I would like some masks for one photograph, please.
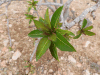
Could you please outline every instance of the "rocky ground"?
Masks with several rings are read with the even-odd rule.
[[[9,43],[9,39],[8,35],[7,26],[6,16],[0,16],[0,75],[100,75],[100,7],[96,10],[95,14],[97,19],[93,20],[89,13],[86,17],[86,18],[88,17],[93,23],[94,28],[91,31],[95,32],[97,34],[94,36],[88,36],[82,35],[79,39],[73,40],[73,38],[70,42],[75,48],[77,52],[71,53],[73,52],[65,52],[58,50],[58,54],[60,62],[56,61],[51,55],[49,51],[49,50],[46,52],[38,62],[36,62],[35,55],[32,61],[33,68],[30,64],[30,67],[26,67],[31,63],[28,63],[30,57],[34,49],[34,42],[35,40],[27,36],[28,33],[34,29],[35,28],[30,28],[28,23],[29,21],[25,19],[25,15],[27,8],[27,2],[25,1],[12,1],[8,8],[8,12],[9,24],[10,32],[12,40],[12,49],[10,48]],[[90,0],[74,0],[71,5],[70,8],[74,10],[77,17],[78,16],[85,10],[85,9],[94,5],[96,3]],[[42,16],[43,17],[45,12],[43,11],[47,9],[43,6],[42,8],[41,6],[41,11],[39,11],[40,16]],[[78,28],[76,24],[75,26],[74,26],[70,29],[72,32],[76,32]],[[0,14],[4,12],[5,12],[5,8],[1,8],[0,10]],[[33,23],[29,25],[32,26],[33,24]],[[5,6],[5,4],[1,5],[4,6]],[[50,14],[52,13],[51,11]],[[50,1],[52,0],[48,0]],[[65,1],[67,0],[63,0]]]

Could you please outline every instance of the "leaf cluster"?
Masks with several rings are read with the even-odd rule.
[[[33,6],[34,10],[36,10],[36,4],[39,2],[37,1],[32,0],[32,3],[31,1],[27,1],[29,4],[28,11],[29,13]]]
[[[73,38],[70,36],[75,36],[71,31],[65,30],[60,29],[60,27],[62,24],[63,23],[59,23],[59,19],[61,12],[63,8],[63,6],[62,6],[58,8],[54,13],[51,19],[51,22],[49,18],[49,12],[47,8],[44,19],[40,17],[39,20],[38,22],[38,20],[34,20],[34,23],[37,29],[38,30],[34,30],[29,33],[28,36],[34,38],[42,37],[42,38],[39,43],[37,48],[36,57],[37,62],[41,57],[47,50],[48,49],[49,49],[52,55],[55,59],[59,61],[57,53],[57,49],[55,48],[59,48],[62,52],[63,51],[75,52],[76,51],[72,45],[68,42],[69,38]]]
[[[33,20],[37,17],[32,16],[34,15],[25,14],[26,18],[26,19],[30,19],[29,21],[29,25],[32,21]]]
[[[92,26],[86,27],[87,23],[87,20],[85,19],[84,18],[83,23],[79,31],[77,31],[77,36],[74,37],[74,39],[78,39],[82,34],[90,36],[92,36],[96,34],[90,31],[88,30],[90,30],[94,27]]]

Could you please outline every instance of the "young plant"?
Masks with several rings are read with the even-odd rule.
[[[13,50],[12,47],[7,48],[10,50],[8,51],[12,51]]]
[[[30,72],[29,73],[33,74],[35,70],[35,67],[28,61],[24,61],[29,65],[23,67],[28,68],[29,68]]]
[[[87,24],[87,20],[85,19],[84,18],[83,23],[80,29],[77,33],[77,36],[74,37],[74,39],[77,39],[83,34],[90,36],[91,36],[95,35],[95,33],[94,33],[88,30],[90,30],[94,27],[92,26],[90,26],[85,28],[85,27]]]
[[[32,0],[32,2],[28,1],[27,1],[29,4],[28,11],[29,13],[33,6],[34,10],[36,10],[36,4],[39,2],[37,1]]]
[[[51,22],[50,22],[48,9],[46,10],[45,17],[44,19],[40,17],[39,22],[38,20],[34,20],[34,23],[37,29],[38,30],[34,30],[29,33],[28,36],[33,38],[42,37],[42,38],[39,43],[37,48],[36,57],[36,61],[38,61],[41,57],[41,56],[47,51],[48,47],[52,55],[55,59],[59,61],[57,53],[57,49],[55,48],[59,48],[62,52],[63,51],[75,52],[76,51],[72,45],[70,44],[66,38],[69,38],[69,34],[70,35],[74,36],[75,35],[71,32],[67,30],[65,30],[59,29],[59,23],[60,25],[59,20],[59,19],[61,12],[63,8],[63,6],[62,6],[58,8],[54,13],[51,19]]]
[[[29,21],[29,25],[32,21],[33,20],[37,17],[32,16],[34,15],[25,14],[26,18],[26,19],[30,19]]]

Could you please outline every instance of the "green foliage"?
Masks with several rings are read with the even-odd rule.
[[[54,44],[62,51],[70,51],[71,52],[76,51],[72,45],[58,32],[56,32],[57,38],[55,42],[54,40]]]
[[[52,55],[55,59],[59,61],[59,59],[57,53],[57,49],[55,48],[58,48],[62,51],[76,52],[75,48],[67,41],[70,41],[70,37],[71,38],[77,39],[83,34],[91,36],[96,34],[87,30],[90,30],[94,27],[92,26],[86,27],[87,23],[87,20],[85,19],[84,18],[83,23],[79,31],[78,30],[76,37],[72,32],[68,30],[63,30],[59,28],[63,25],[61,24],[59,20],[61,12],[63,8],[63,6],[62,6],[58,8],[54,13],[51,19],[51,20],[50,22],[49,15],[49,9],[47,9],[45,13],[44,20],[41,16],[39,19],[40,20],[33,20],[37,17],[33,17],[32,15],[24,14],[26,15],[26,19],[30,19],[29,23],[31,23],[31,21],[34,21],[35,27],[36,25],[37,30],[34,30],[29,33],[28,36],[33,38],[42,37],[42,38],[39,43],[37,47],[36,57],[36,61],[38,61],[47,50],[49,48],[50,51]],[[36,3],[34,0],[31,2],[28,1],[29,4],[32,5],[36,5],[37,1]],[[25,66],[28,67],[30,66]],[[29,9],[30,11],[30,8]]]
[[[84,18],[83,23],[81,27],[82,30],[87,24],[87,20],[85,19]]]
[[[52,55],[55,59],[59,61],[57,53],[57,50],[55,45],[52,41],[51,44],[49,48],[50,51]]]
[[[25,14],[26,18],[26,19],[30,19],[29,24],[33,21],[31,20],[33,20],[37,17],[32,16],[34,15]]]
[[[47,51],[48,47],[52,55],[55,59],[59,61],[57,53],[57,51],[56,47],[60,49],[61,51],[65,51],[74,52],[76,51],[74,48],[67,40],[70,40],[68,39],[72,37],[70,36],[75,36],[71,31],[59,29],[59,28],[62,24],[63,23],[59,23],[59,19],[61,12],[63,8],[63,6],[62,6],[58,8],[54,13],[52,17],[51,22],[50,22],[48,9],[46,10],[45,17],[44,19],[40,17],[39,20],[38,22],[38,20],[34,20],[34,23],[37,29],[38,30],[34,30],[29,33],[28,36],[34,38],[38,37],[42,37],[42,38],[39,43],[37,48],[36,57],[37,62],[41,57],[46,51]]]
[[[35,67],[28,61],[24,61],[28,64],[27,65],[23,67],[28,68],[29,68],[30,72],[29,73],[33,74],[35,70]]]
[[[91,30],[93,27],[94,26],[90,26],[85,28],[85,27],[87,24],[87,20],[85,19],[84,18],[83,23],[80,30],[76,33],[78,34],[73,38],[76,39],[77,39],[83,34],[90,36],[91,36],[95,35],[96,34],[90,31],[87,30]]]
[[[7,48],[10,50],[8,51],[12,51],[13,50],[12,47]]]
[[[96,34],[90,31],[85,30],[84,33],[89,36],[92,36]]]
[[[28,11],[29,13],[33,6],[34,10],[36,10],[36,4],[39,2],[37,1],[32,0],[32,2],[28,1],[27,1],[29,4]]]
[[[49,47],[51,43],[50,39],[49,41],[47,37],[43,37],[40,41],[37,48],[36,57],[37,62],[39,58],[40,60],[40,58],[46,51]]]
[[[57,37],[55,33],[53,33],[47,38],[52,41],[56,41],[56,37]]]
[[[30,37],[34,38],[39,37],[43,37],[44,35],[43,36],[43,31],[35,30],[31,31],[28,35]]]
[[[38,30],[43,31],[49,31],[42,22],[35,20],[34,21],[35,25]]]
[[[63,8],[63,6],[62,6],[58,8],[54,13],[51,19],[51,26],[52,30],[53,28],[57,28],[57,24],[59,21],[59,19],[61,12]]]
[[[82,29],[85,30],[90,30],[94,27],[93,26],[89,26],[89,27]]]

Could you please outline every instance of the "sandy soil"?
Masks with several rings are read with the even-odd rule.
[[[51,55],[49,51],[49,50],[44,54],[38,62],[35,61],[35,55],[32,62],[33,66],[32,71],[34,71],[34,73],[30,73],[32,69],[24,67],[30,64],[24,61],[29,61],[30,56],[32,53],[34,49],[34,42],[35,40],[27,36],[29,32],[33,30],[35,28],[29,28],[29,24],[28,25],[29,20],[27,20],[26,21],[24,13],[25,15],[27,8],[27,2],[25,1],[14,1],[9,5],[8,12],[8,17],[10,20],[9,22],[10,32],[12,40],[12,50],[9,49],[9,38],[7,32],[7,27],[6,16],[1,16],[0,19],[0,75],[40,75],[100,75],[100,7],[96,10],[95,14],[97,19],[93,20],[89,13],[86,17],[87,18],[89,18],[93,23],[94,28],[91,31],[95,32],[97,34],[94,36],[88,36],[82,35],[79,39],[73,40],[73,38],[70,42],[75,48],[78,51],[73,53],[71,52],[65,52],[58,50],[58,54],[60,61],[61,62],[56,61]],[[76,11],[76,16],[79,16],[85,9],[94,5],[95,5],[95,2],[93,2],[90,0],[74,0],[71,5],[70,8],[71,8]],[[41,11],[39,11],[40,16],[43,17],[45,13],[46,8],[44,5],[42,8],[41,6]],[[70,29],[72,32],[76,32],[78,28],[76,24],[75,26],[74,26]],[[0,14],[4,12],[5,12],[5,8],[1,8],[3,9],[0,9]],[[15,56],[19,56],[17,60],[16,57],[14,61],[14,53],[15,55]],[[85,47],[87,43],[89,43],[87,47]],[[30,25],[31,26],[34,24],[32,23]],[[5,4],[1,5],[4,6],[5,6]],[[18,55],[15,54],[16,52]],[[66,0],[64,0],[65,3]],[[51,11],[50,14],[52,13]],[[52,0],[48,0],[50,1]]]

